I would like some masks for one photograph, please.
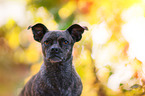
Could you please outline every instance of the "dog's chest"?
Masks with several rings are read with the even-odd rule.
[[[50,85],[53,86],[55,88],[57,88],[61,90],[61,88],[63,92],[63,89],[67,89],[68,86],[69,88],[72,82],[72,78],[71,73],[61,72],[57,72],[53,74],[53,77],[48,77],[47,80],[48,84],[52,84]]]
[[[42,92],[44,92],[51,94],[58,94],[58,96],[71,96],[68,94],[71,94],[72,90],[73,83],[71,73],[67,73],[61,72],[57,71],[59,72],[52,72],[51,74],[47,74],[47,76],[44,76],[40,83],[39,83],[41,87],[38,87],[43,89],[41,90],[47,90]]]

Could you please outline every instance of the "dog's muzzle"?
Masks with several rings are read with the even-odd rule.
[[[47,60],[51,62],[52,63],[57,63],[62,62],[63,58],[62,52],[61,49],[57,48],[51,48],[50,53],[47,57],[46,55]]]

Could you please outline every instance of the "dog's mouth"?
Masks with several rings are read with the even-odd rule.
[[[52,55],[54,56],[50,56],[47,60],[48,60],[52,63],[57,63],[62,62],[62,58],[61,57],[57,55]]]

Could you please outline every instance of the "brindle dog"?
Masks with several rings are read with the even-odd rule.
[[[29,26],[28,30],[29,29],[32,29],[34,39],[39,42],[40,42],[42,46],[42,50],[44,59],[44,62],[41,67],[39,72],[30,79],[27,83],[22,91],[19,96],[80,96],[82,91],[82,84],[81,80],[74,67],[72,64],[72,51],[74,43],[80,41],[82,37],[82,32],[83,34],[84,30],[87,30],[87,27],[83,27],[77,24],[74,24],[72,25],[67,29],[63,31],[58,30],[56,31],[49,31],[46,26],[40,23],[37,24],[33,26]]]

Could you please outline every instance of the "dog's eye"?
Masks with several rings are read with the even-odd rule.
[[[44,41],[44,44],[47,45],[51,43],[50,41]]]
[[[64,40],[63,43],[65,45],[69,44],[70,43],[66,40]]]

